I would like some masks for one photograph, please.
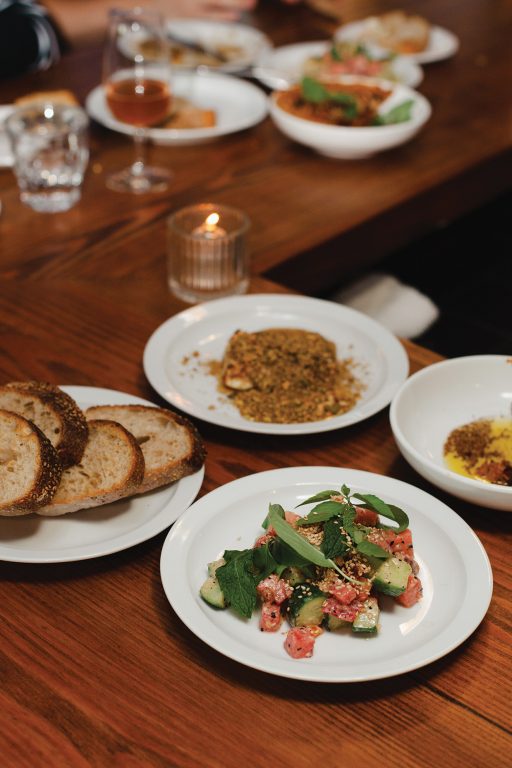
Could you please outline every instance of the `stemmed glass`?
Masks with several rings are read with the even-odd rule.
[[[146,165],[146,149],[148,138],[148,128],[162,122],[168,114],[171,102],[169,48],[163,18],[158,12],[140,8],[127,11],[115,9],[110,11],[108,35],[103,62],[103,84],[109,109],[117,120],[134,127],[135,160],[131,166],[107,177],[107,187],[118,191],[141,193],[166,190],[172,174],[166,168],[157,168]]]

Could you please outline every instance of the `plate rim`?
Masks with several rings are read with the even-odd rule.
[[[194,500],[199,492],[202,485],[205,472],[205,464],[197,472],[183,478],[176,483],[176,487],[183,499],[189,499],[181,510],[175,517],[173,512],[169,517],[165,517],[165,511],[172,506],[173,497],[162,505],[158,518],[162,518],[158,524],[146,532],[144,526],[139,527],[139,533],[128,542],[123,541],[131,532],[125,532],[109,539],[110,545],[101,551],[93,551],[99,549],[99,544],[87,544],[82,547],[75,547],[81,554],[57,555],[55,550],[47,550],[48,555],[39,556],[31,555],[32,550],[14,550],[12,554],[6,549],[4,544],[0,541],[0,562],[6,562],[32,564],[48,564],[70,562],[77,562],[105,556],[128,549],[152,538],[160,533],[175,522]],[[130,403],[156,406],[152,402],[144,398],[121,391],[100,387],[81,385],[59,385],[60,388],[76,400],[80,400],[80,394],[88,392],[98,393],[102,395],[116,397],[122,396],[123,402]],[[0,517],[0,525],[2,519],[13,519]],[[117,539],[118,545],[113,544]],[[64,551],[71,549],[67,546]]]
[[[434,63],[448,59],[452,57],[458,52],[460,45],[460,40],[457,35],[450,30],[442,26],[435,24],[430,25],[431,34],[441,34],[448,41],[447,50],[438,52],[434,49],[429,49],[413,54],[399,54],[406,58],[410,59],[419,65]],[[371,17],[369,16],[362,19],[357,19],[342,25],[335,30],[334,37],[341,33],[341,30],[355,29],[366,22]]]
[[[401,480],[376,473],[348,468],[327,466],[305,466],[280,468],[252,474],[232,481],[213,490],[191,505],[166,537],[162,549],[160,560],[160,576],[164,593],[171,607],[186,627],[204,643],[223,655],[245,666],[280,677],[304,681],[336,684],[364,682],[398,676],[423,667],[445,656],[461,645],[478,627],[487,613],[493,592],[493,575],[489,558],[482,543],[474,531],[454,510],[427,492]],[[478,551],[480,570],[485,576],[486,592],[481,594],[478,609],[459,635],[443,648],[401,666],[397,663],[391,670],[368,674],[329,676],[314,671],[315,667],[289,660],[284,656],[282,661],[285,671],[280,666],[280,662],[271,658],[268,664],[249,662],[238,652],[227,652],[218,641],[207,634],[196,620],[198,615],[203,618],[207,615],[192,601],[188,616],[182,601],[176,599],[183,587],[183,578],[179,583],[170,576],[171,569],[184,568],[190,545],[194,538],[194,522],[196,528],[221,513],[223,497],[234,491],[239,493],[256,481],[260,492],[267,480],[275,487],[277,478],[282,478],[283,484],[292,485],[295,474],[299,476],[294,485],[320,484],[319,476],[326,476],[325,483],[334,482],[328,476],[335,473],[338,479],[345,474],[350,475],[349,482],[366,487],[367,483],[378,483],[392,487],[394,491],[406,490],[428,506],[421,512],[428,518],[439,519],[463,531],[473,549],[469,556],[473,563],[474,551]],[[244,649],[242,642],[235,639],[233,643]],[[187,546],[179,539],[186,536]],[[219,628],[218,635],[228,634]],[[198,564],[204,568],[207,564]],[[228,637],[228,643],[233,639]]]
[[[214,72],[196,73],[190,73],[177,71],[172,76],[176,79],[200,79],[204,81],[208,79],[220,80],[225,84],[241,88],[255,98],[255,116],[240,121],[238,125],[222,128],[218,126],[202,128],[177,129],[149,128],[148,133],[149,140],[156,144],[174,146],[181,144],[196,144],[216,139],[254,127],[264,120],[268,114],[268,104],[267,97],[259,87],[254,84],[227,74]],[[131,125],[120,122],[110,115],[104,101],[104,86],[100,83],[89,91],[85,100],[85,109],[90,118],[109,130],[129,136],[133,136],[135,130]],[[102,113],[105,106],[105,114]]]
[[[274,47],[262,53],[258,61],[258,66],[272,68],[273,64],[272,60],[275,54],[278,54],[286,49],[290,49],[311,48],[323,46],[324,50],[328,48],[332,40],[311,40],[309,41],[296,42]],[[424,79],[424,73],[420,63],[410,57],[401,55],[397,55],[393,61],[401,60],[406,63],[406,66],[411,66],[411,72],[415,72],[415,77],[414,81],[410,83],[406,83],[401,80],[395,81],[412,89],[416,89]],[[271,83],[265,77],[258,75],[257,79],[268,87],[272,87]],[[363,74],[359,77],[366,77]],[[275,69],[279,69],[278,65]]]
[[[396,392],[407,378],[409,373],[409,358],[405,348],[394,334],[372,318],[350,307],[321,299],[293,294],[271,294],[249,294],[213,300],[190,307],[169,318],[156,328],[146,342],[143,353],[143,368],[148,381],[158,394],[174,407],[183,411],[191,417],[222,427],[255,434],[288,435],[302,435],[333,431],[359,423],[376,414],[388,406]],[[382,386],[369,402],[362,414],[356,407],[340,416],[320,421],[288,424],[269,424],[241,419],[231,423],[226,423],[226,417],[192,403],[192,407],[180,400],[170,398],[169,386],[162,383],[163,371],[161,361],[154,363],[152,358],[154,351],[166,338],[170,327],[179,328],[182,322],[192,325],[194,316],[198,317],[197,322],[204,322],[205,318],[223,310],[226,305],[241,305],[245,307],[266,303],[278,302],[300,303],[302,312],[307,305],[320,306],[347,318],[351,318],[369,328],[390,346],[385,361],[392,359],[393,363]]]

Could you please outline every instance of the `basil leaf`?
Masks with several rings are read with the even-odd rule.
[[[279,516],[283,519],[285,518],[285,510],[281,505],[277,504],[269,504],[269,513],[274,509]],[[267,530],[269,526],[269,514],[262,523],[262,527]]]
[[[253,574],[253,550],[239,551],[238,557],[236,551],[230,551],[223,553],[227,563],[217,569],[216,574],[221,589],[228,604],[238,613],[245,618],[250,618],[257,603],[256,583],[260,580]]]
[[[283,541],[302,557],[312,563],[321,567],[339,570],[334,562],[324,556],[322,552],[301,536],[295,529],[272,510],[269,512],[269,522],[274,528],[279,538]]]
[[[372,494],[354,494],[355,497],[365,502],[365,504],[380,515],[396,522],[398,527],[392,526],[388,526],[381,524],[380,527],[392,530],[397,533],[404,531],[409,527],[409,519],[406,513],[398,507],[394,505],[386,503],[376,496]]]
[[[332,518],[343,514],[343,508],[347,505],[332,501],[325,501],[315,506],[307,515],[296,522],[297,526],[311,525],[317,523],[324,522]]]
[[[374,119],[374,125],[391,125],[409,121],[412,116],[412,111],[414,104],[414,100],[408,100],[391,109],[386,113],[377,115]]]
[[[344,556],[349,549],[346,537],[341,531],[340,528],[342,522],[340,518],[328,520],[323,527],[324,537],[321,545],[321,549],[325,556],[332,559]]]
[[[258,573],[258,579],[262,580],[275,571],[278,564],[271,553],[268,542],[263,545],[264,546],[257,547],[252,550],[252,558],[254,567]]]
[[[307,499],[296,506],[297,507],[312,503],[328,500],[333,496],[338,496],[339,492],[335,490],[327,490],[319,493]]]
[[[365,539],[357,544],[357,551],[363,554],[371,557],[375,557],[381,559],[387,559],[390,557],[390,553],[379,546]]]

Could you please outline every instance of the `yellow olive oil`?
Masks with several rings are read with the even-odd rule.
[[[444,456],[447,468],[461,475],[481,481],[508,485],[507,479],[490,479],[494,476],[485,471],[491,463],[494,467],[503,463],[512,466],[512,419],[495,419],[469,423],[454,430],[449,435],[445,445]]]

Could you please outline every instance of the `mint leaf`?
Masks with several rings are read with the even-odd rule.
[[[340,518],[335,518],[326,522],[323,529],[324,537],[321,545],[321,549],[325,556],[332,559],[344,556],[348,550],[348,546],[346,536],[342,533],[340,529],[342,522]]]
[[[258,574],[258,580],[260,581],[264,579],[272,573],[276,571],[278,564],[273,556],[269,546],[269,541],[262,546],[252,549],[252,558],[254,567]]]
[[[259,580],[253,572],[253,550],[243,550],[241,551],[227,551],[223,554],[227,563],[217,569],[216,576],[227,603],[238,613],[245,618],[250,618],[257,602],[256,584]]]
[[[390,529],[397,533],[404,531],[409,527],[409,519],[407,515],[403,510],[396,506],[383,501],[378,497],[372,494],[354,494],[355,497],[365,502],[365,505],[372,509],[380,515],[396,522],[398,527],[380,524],[380,528]]]
[[[325,501],[315,506],[308,514],[297,521],[296,526],[303,526],[324,522],[334,517],[342,515],[344,508],[348,505],[333,501]]]
[[[391,125],[409,121],[412,116],[412,111],[414,104],[414,100],[408,100],[393,108],[386,113],[377,115],[374,119],[374,125]]]
[[[307,499],[299,504],[296,508],[307,504],[316,503],[322,501],[329,500],[333,496],[337,496],[339,495],[338,491],[334,490],[325,490]]]
[[[357,551],[367,556],[374,557],[381,559],[387,559],[390,557],[390,553],[379,546],[365,539],[357,544]]]

